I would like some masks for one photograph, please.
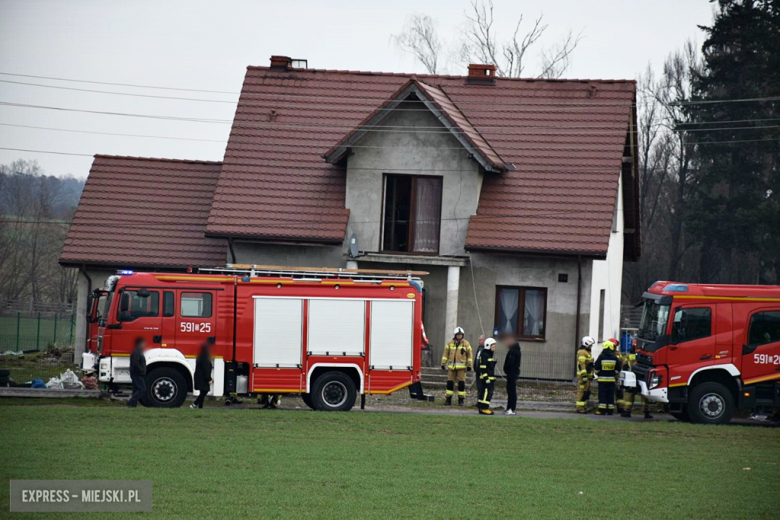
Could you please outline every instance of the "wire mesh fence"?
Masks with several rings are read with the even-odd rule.
[[[74,368],[73,352],[76,324],[74,312],[18,311],[4,311],[0,316],[0,378],[9,378],[11,383],[22,384],[38,378],[46,382],[52,377],[58,377],[68,369]]]

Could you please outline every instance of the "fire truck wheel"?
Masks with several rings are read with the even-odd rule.
[[[316,410],[325,411],[347,411],[351,409],[355,402],[357,393],[354,383],[351,378],[342,372],[332,371],[319,376],[313,385],[312,402]]]
[[[734,410],[734,399],[729,390],[723,384],[712,382],[706,382],[695,387],[689,396],[689,403],[687,409],[692,422],[702,424],[725,424],[730,421]]]
[[[185,401],[187,393],[187,386],[185,380],[177,370],[170,368],[163,367],[154,369],[146,376],[147,392],[144,398],[144,404],[149,407],[176,408],[180,407]]]
[[[306,405],[311,409],[314,410],[315,408],[313,404],[311,394],[307,393],[301,393],[301,398]]]

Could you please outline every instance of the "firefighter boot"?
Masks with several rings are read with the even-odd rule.
[[[625,410],[621,412],[621,417],[627,418],[631,418],[631,411],[626,409],[623,409]]]
[[[452,403],[452,397],[453,396],[450,395],[446,396],[445,403],[446,406],[450,406]]]
[[[463,407],[465,399],[464,398],[459,396],[458,399],[458,405]]]
[[[645,411],[644,414],[644,418],[647,419],[653,419],[653,417],[649,411]]]
[[[484,415],[494,415],[494,412],[488,408],[489,409],[479,409],[479,414]]]

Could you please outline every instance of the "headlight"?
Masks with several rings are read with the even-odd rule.
[[[659,374],[655,372],[652,372],[649,381],[649,389],[653,389],[661,385],[663,380],[662,375]]]

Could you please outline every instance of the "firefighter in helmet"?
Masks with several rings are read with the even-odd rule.
[[[605,341],[602,346],[602,351],[595,363],[595,371],[598,378],[598,407],[595,414],[600,415],[613,415],[615,407],[615,391],[616,377],[620,370],[620,361],[617,357],[614,350],[614,344],[610,341]]]
[[[484,348],[480,354],[478,369],[478,377],[482,380],[481,388],[482,395],[478,395],[478,405],[479,413],[485,415],[493,415],[490,405],[494,391],[496,356],[495,357],[496,340],[492,338],[487,338],[484,344]]]
[[[446,390],[446,405],[451,405],[454,392],[455,381],[457,380],[458,390],[458,404],[462,406],[464,404],[466,393],[465,383],[466,379],[466,372],[472,370],[472,349],[469,343],[465,338],[464,328],[458,327],[454,331],[453,338],[445,347],[443,356],[441,362],[441,368],[448,371],[448,378]]]
[[[624,392],[619,383],[619,375],[620,369],[618,369],[615,377],[616,381],[615,388],[615,406],[618,413],[622,413],[626,405],[624,398]],[[627,355],[622,352],[620,348],[620,341],[615,338],[609,338],[607,341],[611,342],[614,346],[615,355],[620,363],[620,366],[625,366],[627,359]]]
[[[630,418],[635,398],[635,393],[625,390],[624,393],[624,406],[621,412],[622,417]],[[636,361],[635,347],[632,345],[630,352],[624,355],[622,370],[631,371]],[[643,396],[641,396],[642,406],[645,419],[652,419],[653,417],[650,412],[649,407],[649,401]]]
[[[589,336],[584,336],[581,341],[581,345],[577,353],[577,375],[578,391],[576,403],[576,409],[578,413],[587,413],[588,403],[590,396],[590,388],[593,377],[593,358],[591,354],[591,347],[595,344],[595,340]]]

